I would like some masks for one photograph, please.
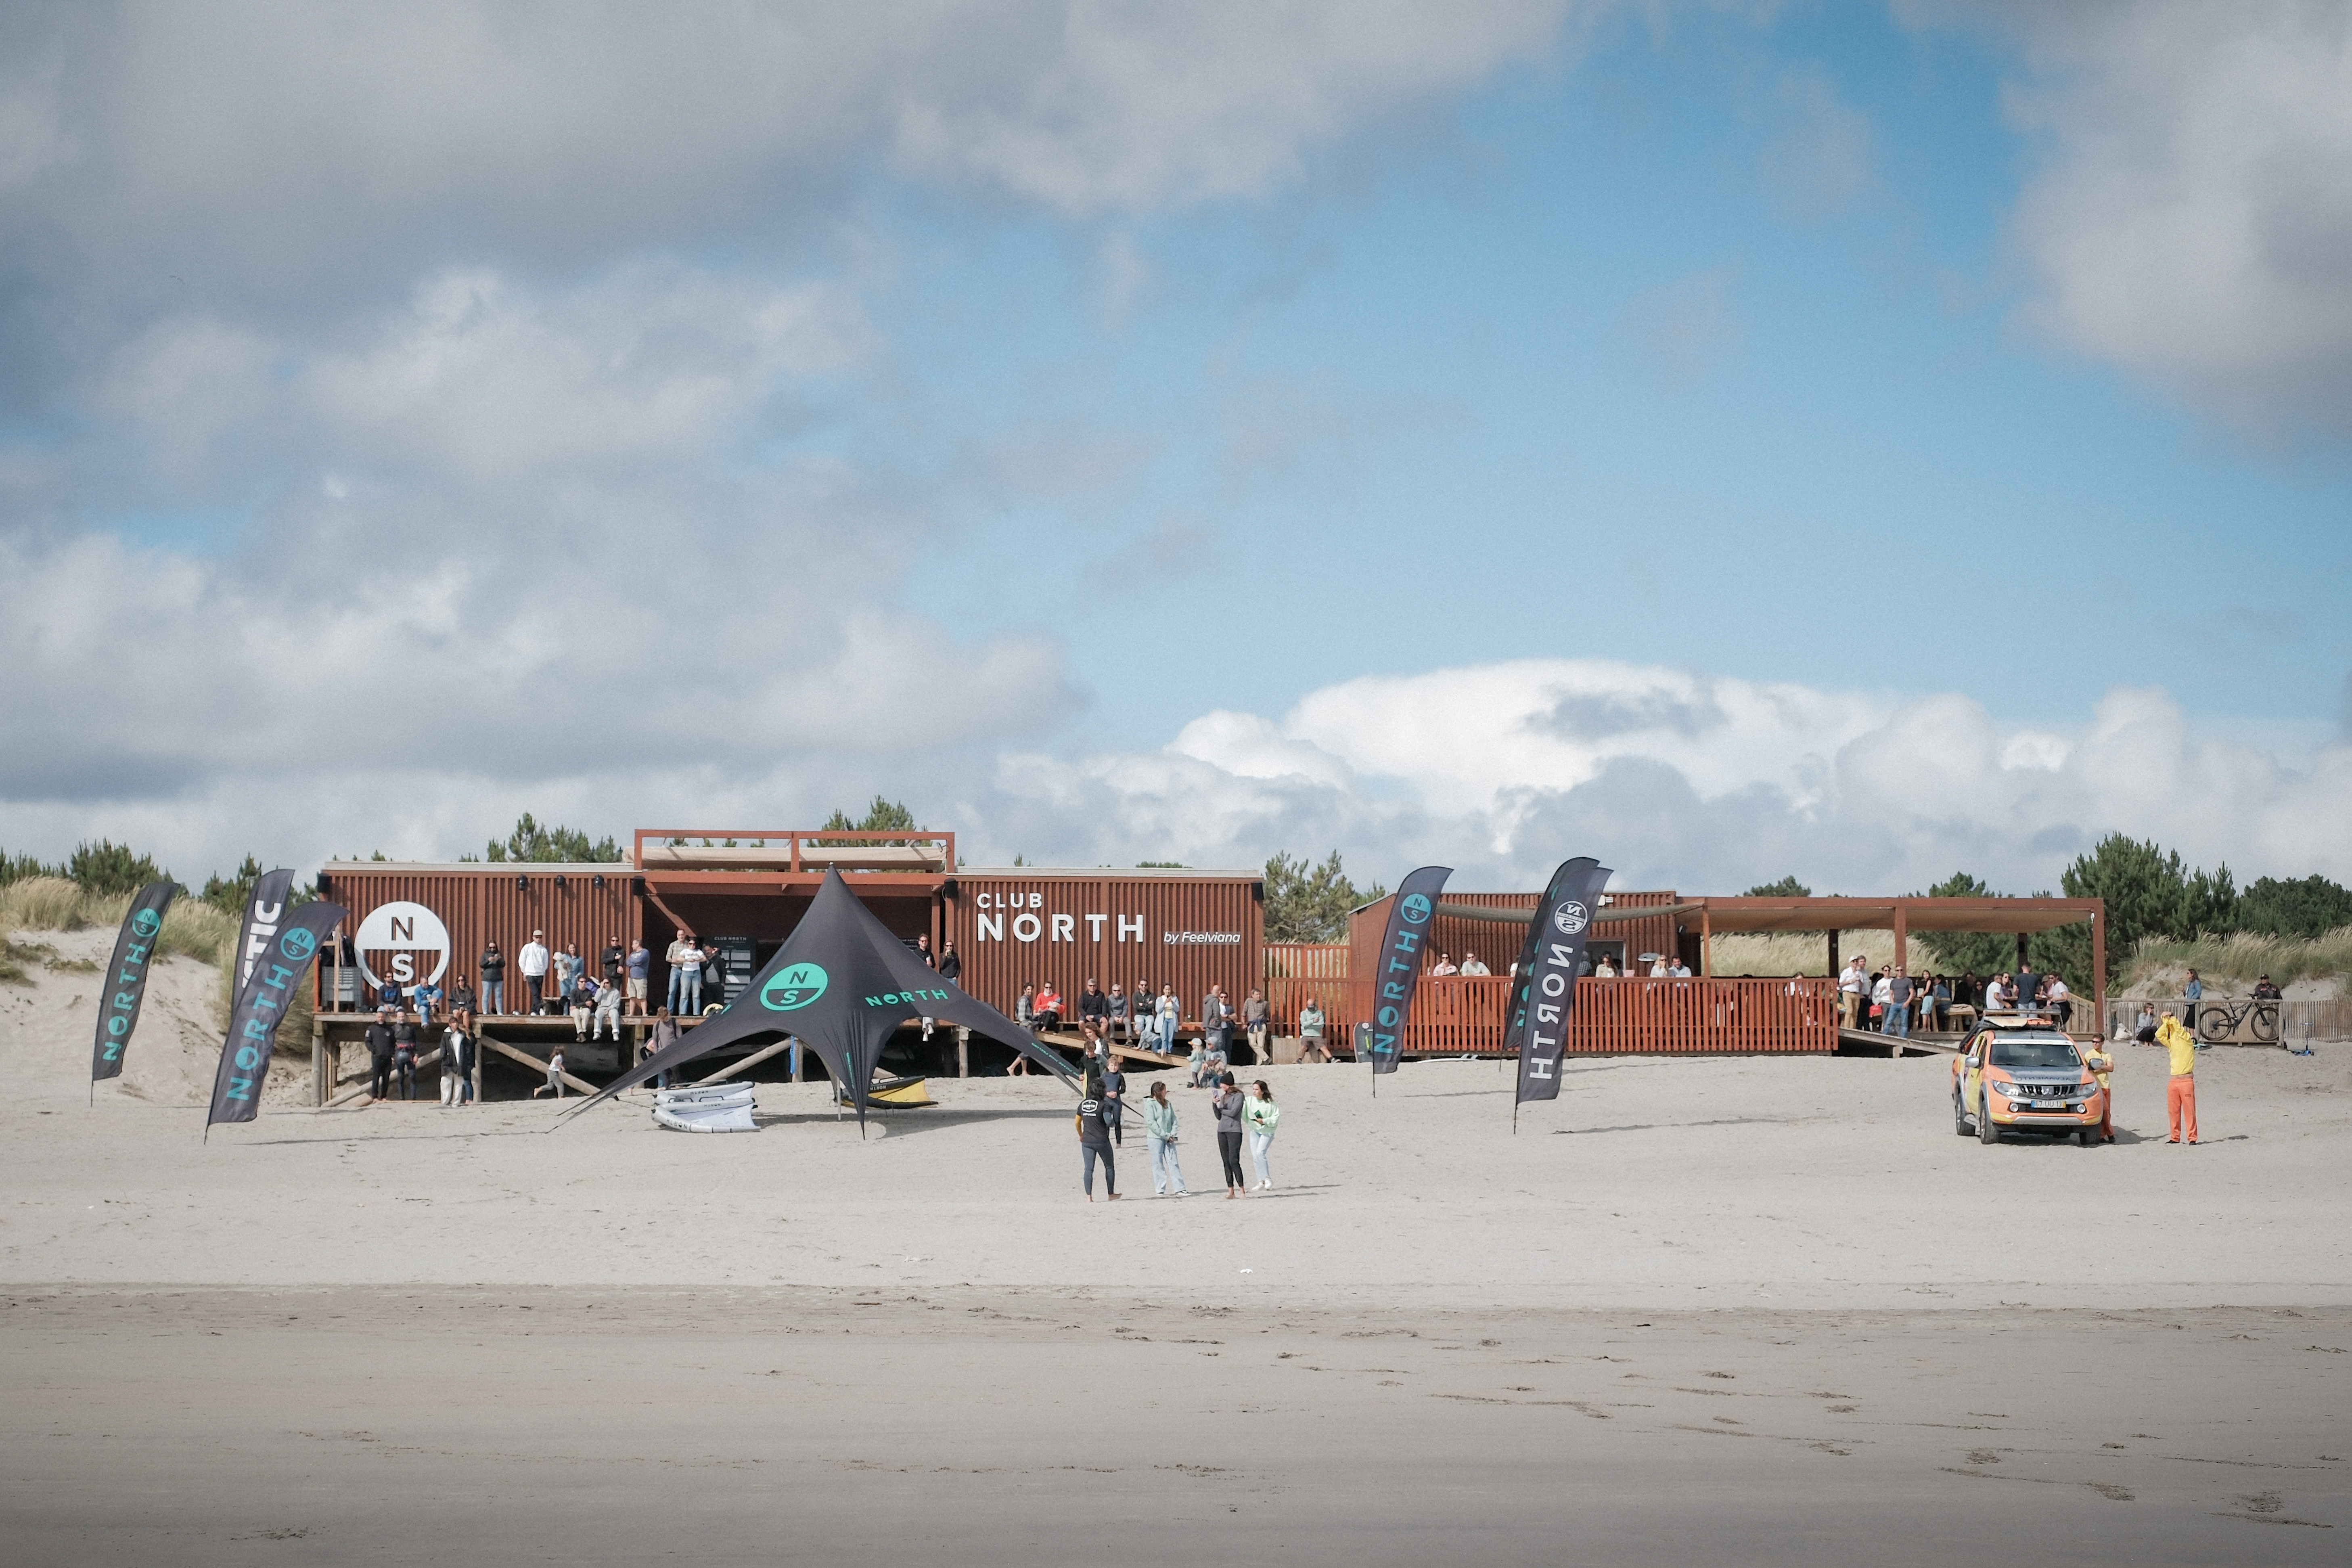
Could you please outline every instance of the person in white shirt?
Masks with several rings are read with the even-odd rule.
[[[1664,956],[1661,954],[1653,957],[1649,973],[1652,978],[1665,978],[1668,973]]]
[[[1462,975],[1489,975],[1491,972],[1477,957],[1474,952],[1465,952],[1465,957],[1458,971]]]
[[[2014,990],[2006,974],[1997,974],[1986,988],[1986,1007],[1988,1012],[2011,1010],[2015,1005]]]
[[[1878,1005],[1879,1015],[1875,1027],[1884,1032],[1888,1028],[1888,1010],[1893,1005],[1893,989],[1891,978],[1881,973],[1872,984],[1871,1000]]]
[[[1609,954],[1603,952],[1594,971],[1594,978],[1617,978],[1618,973]]]
[[[2062,978],[2054,973],[2049,977],[2046,996],[2048,1008],[2054,1015],[2060,1029],[2064,1030],[2070,1023],[2072,1011],[2071,992]]]
[[[1862,1000],[1868,987],[1865,956],[1859,954],[1853,958],[1840,976],[1838,984],[1841,1011],[1841,1027],[1856,1029],[1862,1026]]]
[[[542,941],[543,931],[535,929],[530,941],[517,956],[517,968],[524,980],[530,1013],[536,1016],[541,1012],[542,993],[551,961],[550,951]]]
[[[1441,952],[1435,963],[1429,969],[1428,973],[1432,976],[1445,976],[1456,974],[1459,971],[1450,959],[1450,954]]]

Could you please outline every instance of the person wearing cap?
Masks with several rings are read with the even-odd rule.
[[[528,1013],[535,1016],[542,1011],[542,992],[551,960],[550,951],[542,942],[543,931],[534,928],[530,940],[517,955],[517,967],[524,981]]]

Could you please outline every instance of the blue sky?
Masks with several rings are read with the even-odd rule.
[[[2352,22],[2304,7],[1612,5],[1075,6],[1028,0],[899,16],[782,5],[693,14],[659,31],[621,14],[461,5],[334,26],[295,8],[214,29],[139,7],[0,13],[0,550],[25,608],[5,632],[0,846],[53,855],[100,834],[154,844],[190,867],[364,849],[451,856],[527,809],[611,832],[661,816],[797,823],[881,790],[994,857],[1238,863],[1338,846],[1375,876],[1444,857],[1500,885],[1614,834],[1630,875],[1717,889],[1786,872],[1861,891],[1970,869],[2023,888],[2113,829],[2253,872],[2352,874]]]

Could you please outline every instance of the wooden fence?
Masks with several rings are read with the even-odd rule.
[[[1580,980],[1566,1050],[1570,1054],[1745,1054],[1834,1051],[1837,1040],[1833,980],[1811,977],[1795,979]],[[1403,1044],[1405,1055],[1496,1055],[1502,1050],[1511,983],[1503,976],[1423,976],[1417,990]],[[1297,1011],[1311,997],[1327,1014],[1326,1034],[1343,1051],[1351,1044],[1354,1025],[1370,1016],[1371,982],[1273,976],[1265,981],[1269,1003],[1280,1032],[1296,1034]]]
[[[1347,977],[1351,950],[1349,943],[1299,943],[1269,942],[1263,945],[1264,973],[1267,977],[1333,980]]]
[[[2352,999],[2298,1000],[2278,1003],[2282,1040],[2300,1046],[2306,1037],[2315,1041],[2352,1040]],[[2137,1028],[2141,1000],[2110,998],[2107,1004],[2107,1037]],[[2179,1016],[2186,1004],[2179,998],[2165,998],[2149,1003],[2158,1016]],[[2254,1041],[2250,1013],[2228,1038],[2234,1043],[2273,1043]],[[2225,1000],[2233,1012],[2245,1007],[2245,997],[2221,997],[2217,995],[2200,1005],[2209,1007]]]

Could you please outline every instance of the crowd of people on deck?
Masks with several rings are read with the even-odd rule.
[[[1901,965],[1882,969],[1871,969],[1865,955],[1856,954],[1837,977],[1842,1027],[1906,1037],[1914,1032],[1946,1032],[1992,1011],[2042,1014],[2062,1029],[2072,1025],[2075,996],[2062,976],[2026,969],[2000,973],[1981,981],[1972,971],[1955,976],[1940,973],[1911,977]]]

